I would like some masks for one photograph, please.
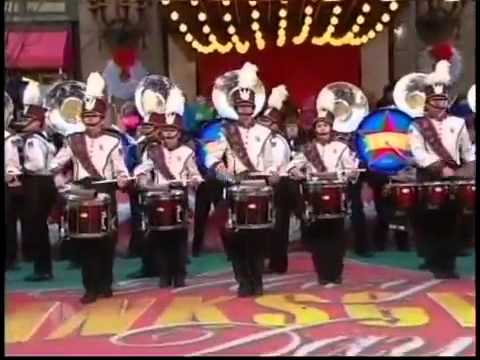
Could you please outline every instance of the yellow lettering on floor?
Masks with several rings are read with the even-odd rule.
[[[82,326],[80,335],[85,336],[112,335],[127,331],[133,324],[156,300],[152,298],[128,299],[104,299],[86,307],[81,311],[75,314],[49,335],[47,339],[56,339],[63,338],[71,334],[81,326]]]
[[[35,302],[33,303],[22,304],[21,306],[9,306],[7,302],[7,310],[5,324],[6,328],[5,339],[5,343],[27,342],[47,319],[51,313],[60,306],[60,302]],[[16,308],[13,310],[9,311],[9,308]]]
[[[471,303],[467,301],[461,296],[457,294],[453,293],[428,293],[427,295],[437,303],[447,312],[463,327],[476,327],[475,314],[475,308]]]
[[[320,309],[295,303],[296,302],[328,303],[328,301],[316,296],[308,294],[298,294],[292,296],[294,303],[287,298],[289,294],[279,294],[277,295],[265,295],[255,299],[256,303],[265,307],[285,312],[294,316],[294,320],[295,324],[305,325],[318,324],[326,322],[330,319],[328,313]],[[254,316],[254,321],[259,324],[265,326],[283,326],[287,325],[286,315],[281,313],[262,313]]]
[[[156,320],[155,325],[163,325],[168,324],[190,322],[194,320],[201,322],[212,322],[224,324],[228,324],[231,323],[227,316],[219,309],[217,305],[233,299],[233,296],[223,296],[207,301],[203,301],[202,297],[196,296],[188,296],[184,297],[175,297],[163,312],[160,317]]]
[[[350,317],[358,320],[360,324],[373,326],[396,327],[414,327],[428,324],[430,319],[428,314],[423,308],[417,307],[396,307],[383,304],[375,304],[376,301],[390,297],[394,293],[386,292],[360,292],[356,293],[344,294],[342,301],[345,307],[345,310]]]

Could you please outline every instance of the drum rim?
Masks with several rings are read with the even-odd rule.
[[[306,186],[311,185],[318,185],[336,187],[346,187],[347,185],[347,183],[343,181],[339,180],[330,181],[326,180],[309,180],[304,183]]]
[[[231,193],[238,193],[242,192],[247,193],[252,193],[257,191],[260,192],[269,193],[273,192],[273,188],[271,186],[267,185],[262,185],[262,187],[251,186],[247,185],[235,185],[228,188],[227,191]]]
[[[143,192],[143,194],[142,195],[146,197],[151,197],[168,194],[168,195],[172,194],[179,195],[184,195],[185,193],[183,190],[179,189],[169,189],[167,190],[160,190]]]

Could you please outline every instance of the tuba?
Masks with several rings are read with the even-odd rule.
[[[171,80],[166,77],[159,75],[148,75],[140,81],[135,91],[135,104],[138,111],[143,118],[148,122],[148,117],[151,112],[155,112],[159,114],[165,113],[165,108],[170,89],[176,85]],[[147,104],[144,94],[148,89],[155,94],[156,100],[156,104]]]
[[[85,127],[81,121],[82,107],[86,89],[86,85],[81,82],[73,80],[68,80],[56,83],[52,85],[45,96],[44,105],[48,110],[47,123],[47,128],[51,131],[66,136],[72,133],[77,132],[84,131]]]
[[[5,91],[4,100],[4,121],[5,129],[9,129],[8,128],[12,119],[14,115],[14,105],[12,100],[9,94]]]
[[[334,96],[334,103],[333,112],[335,117],[333,125],[333,130],[339,133],[351,133],[355,131],[364,117],[369,113],[369,106],[367,96],[356,86],[346,82],[335,82],[329,84],[322,89],[319,94],[316,101],[317,110],[323,102],[327,92],[330,91]]]

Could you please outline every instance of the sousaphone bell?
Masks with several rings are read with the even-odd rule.
[[[84,131],[85,127],[81,121],[82,107],[85,95],[86,85],[81,82],[73,80],[68,80],[56,83],[52,85],[45,96],[44,105],[49,111],[47,118],[47,127],[54,132],[59,133],[65,136],[74,132]]]
[[[333,130],[342,133],[351,133],[355,131],[364,117],[369,113],[369,109],[368,100],[364,93],[356,86],[347,82],[335,82],[329,84],[322,89],[317,98],[316,103],[317,111],[324,101],[324,97],[328,96],[326,92],[330,91],[334,96],[334,111],[335,119],[333,125]]]
[[[138,111],[143,118],[147,120],[149,114],[153,109],[148,109],[152,106],[146,104],[144,96],[145,92],[149,90],[155,94],[157,100],[154,107],[154,112],[161,114],[165,113],[166,100],[168,97],[170,89],[175,85],[169,78],[159,75],[148,75],[141,80],[135,91],[135,104]]]

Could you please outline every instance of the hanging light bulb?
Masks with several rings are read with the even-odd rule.
[[[208,38],[209,41],[213,43],[214,41],[215,43],[217,39],[215,35],[214,34],[210,34]]]
[[[355,33],[359,32],[360,28],[357,24],[354,24],[352,27],[352,31]]]
[[[231,35],[232,35],[236,32],[236,28],[232,25],[231,25],[227,28],[227,32]]]
[[[370,30],[367,35],[369,39],[371,39],[375,38],[376,35],[374,31],[372,30]]]
[[[381,23],[377,23],[375,27],[375,31],[380,32],[384,29],[384,27]]]
[[[389,22],[390,20],[390,15],[388,13],[384,13],[381,18],[381,20],[385,23]]]
[[[331,33],[334,32],[335,28],[333,25],[329,25],[327,28],[327,32]]]
[[[254,31],[258,31],[260,27],[258,22],[253,22],[251,25],[252,30]]]
[[[179,15],[177,11],[173,11],[170,15],[171,20],[173,21],[177,21],[179,19]]]
[[[198,15],[198,20],[202,22],[203,22],[207,20],[207,16],[206,13],[202,12],[201,11]]]
[[[210,27],[208,25],[204,25],[202,28],[203,33],[206,34],[210,33]]]
[[[304,11],[306,15],[312,15],[313,13],[313,7],[310,5],[309,5],[305,7]]]
[[[392,1],[389,6],[389,7],[391,11],[395,11],[399,8],[399,4],[395,1]]]
[[[251,7],[252,7],[256,6],[257,2],[252,0],[251,0],[248,2]]]
[[[362,24],[365,22],[365,19],[363,15],[359,15],[357,18],[357,23],[361,25]]]
[[[185,35],[185,41],[187,42],[191,42],[193,41],[193,37],[192,34],[188,33]]]
[[[337,17],[333,16],[332,18],[331,16],[330,23],[333,25],[337,25],[339,21]]]
[[[223,15],[223,20],[226,22],[230,22],[232,19],[232,15],[229,13],[225,13],[224,17]]]
[[[257,20],[260,16],[260,15],[259,11],[255,9],[255,10],[252,11],[251,16],[254,20]]]
[[[337,5],[333,8],[333,12],[335,15],[339,15],[342,11],[342,7],[338,5]]]
[[[311,25],[313,21],[312,17],[310,16],[306,16],[304,22],[307,25]]]
[[[187,25],[184,23],[183,23],[179,25],[179,28],[180,32],[184,32],[183,33],[187,31],[188,29]]]
[[[238,41],[239,43],[239,39],[238,35],[233,35],[231,38],[233,42],[237,43]]]
[[[231,1],[229,0],[222,0],[222,5],[225,6],[229,6],[231,3]]]
[[[200,3],[199,2],[198,0],[191,0],[190,3],[191,5],[195,7],[196,6]]]
[[[371,9],[370,5],[367,3],[365,3],[362,7],[362,11],[365,13],[369,13]]]
[[[283,8],[279,10],[279,15],[282,19],[283,18],[287,16],[287,10]]]
[[[162,0],[161,3],[161,4],[165,6],[169,5],[170,1],[171,0]]]
[[[279,27],[282,28],[286,28],[287,26],[287,20],[283,19],[279,21]]]

